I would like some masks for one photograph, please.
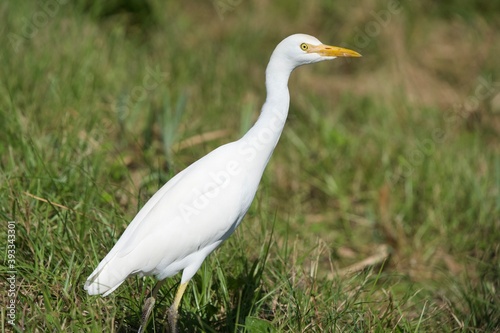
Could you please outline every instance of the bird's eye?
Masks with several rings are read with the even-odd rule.
[[[303,51],[307,51],[309,47],[306,43],[302,43],[300,46],[300,47]]]

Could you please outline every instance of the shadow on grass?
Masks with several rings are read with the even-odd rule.
[[[209,288],[215,291],[215,296],[201,307],[199,311],[184,310],[182,304],[179,310],[178,325],[178,332],[232,332],[249,330],[247,318],[257,316],[262,312],[269,314],[270,310],[263,309],[262,306],[256,306],[257,302],[263,298],[265,294],[262,283],[262,277],[265,267],[268,247],[266,246],[264,257],[257,258],[251,263],[244,256],[237,259],[237,265],[242,265],[242,271],[238,276],[234,277],[227,276],[226,282],[217,278],[215,272],[212,277],[213,283]],[[149,322],[146,332],[171,332],[167,319],[170,297],[160,297],[154,309],[155,318]],[[136,304],[129,304],[130,308],[126,312],[134,316],[118,318],[116,322],[117,332],[124,333],[137,332],[140,325],[141,306],[137,300]],[[175,284],[169,291],[165,291],[165,295],[174,295],[179,284]],[[226,288],[229,299],[225,299],[222,291]],[[199,279],[194,278],[190,283],[199,283]],[[265,319],[272,320],[271,316]],[[255,326],[251,322],[249,326]]]
[[[221,296],[215,304],[225,304],[226,309],[221,309],[208,303],[199,313],[184,311],[180,312],[179,329],[182,332],[232,332],[245,330],[247,318],[256,315],[259,310],[256,304],[265,294],[262,284],[262,276],[265,266],[265,258],[259,258],[255,260],[250,264],[246,258],[241,258],[244,268],[238,276],[234,277],[227,277],[226,285],[224,286],[222,281],[218,280],[213,285],[213,290],[222,290],[226,287],[230,300],[223,300]]]

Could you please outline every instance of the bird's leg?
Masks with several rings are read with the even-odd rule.
[[[147,326],[148,320],[151,314],[155,304],[156,300],[157,294],[162,285],[164,284],[165,280],[164,280],[157,282],[152,292],[152,296],[148,298],[145,302],[143,307],[141,325],[139,328],[138,333],[142,333]]]
[[[189,281],[180,284],[176,293],[173,304],[171,306],[168,311],[168,321],[169,319],[171,333],[177,333],[177,326],[178,310],[181,300]]]

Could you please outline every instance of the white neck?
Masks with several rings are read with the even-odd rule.
[[[260,116],[254,125],[240,140],[243,145],[255,148],[255,154],[249,162],[253,161],[264,168],[265,168],[277,144],[285,124],[288,113],[290,97],[289,99],[288,80],[293,68],[286,60],[273,54],[267,67],[266,72],[266,80],[267,98],[262,108]]]

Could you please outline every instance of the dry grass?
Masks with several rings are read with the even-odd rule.
[[[290,84],[292,100],[289,120],[250,212],[239,229],[200,269],[183,301],[181,327],[186,331],[346,332],[497,331],[500,324],[498,231],[500,227],[500,143],[500,106],[498,21],[494,2],[454,0],[448,3],[408,2],[365,44],[360,44],[359,33],[378,23],[372,13],[388,9],[388,2],[362,0],[347,4],[319,1],[229,1],[200,2],[190,1],[179,3],[114,1],[104,4],[82,1],[62,6],[50,21],[38,29],[35,38],[24,38],[17,51],[7,46],[0,51],[2,78],[0,86],[0,175],[5,196],[0,200],[0,211],[4,221],[17,220],[17,331],[101,331],[128,332],[137,329],[142,302],[153,284],[149,279],[129,279],[113,296],[103,299],[86,296],[82,288],[86,276],[110,248],[143,203],[174,174],[219,145],[238,137],[255,119],[265,94],[263,82],[266,61],[274,45],[290,33],[303,32],[318,36],[323,42],[348,46],[364,54],[360,61],[342,61],[301,68],[293,75]],[[22,32],[24,22],[41,8],[39,4],[5,2],[0,9],[6,32]],[[163,312],[170,303],[177,280],[172,278],[164,287],[150,331],[161,331]],[[160,84],[141,95],[136,93],[153,71]],[[5,305],[10,299],[2,292],[0,302]],[[0,288],[7,289],[7,280],[0,280]],[[5,33],[3,45],[12,46]],[[5,322],[1,332],[12,330]],[[441,129],[445,138],[434,136]]]

